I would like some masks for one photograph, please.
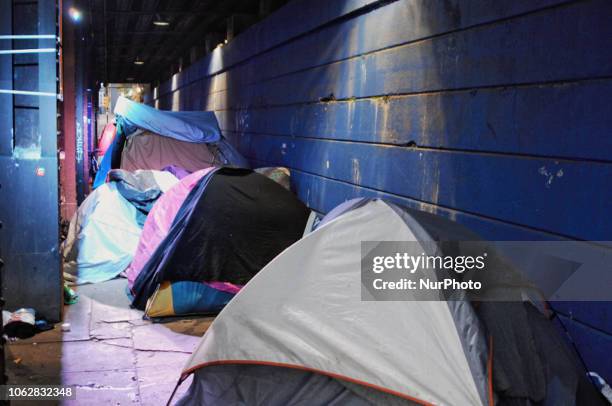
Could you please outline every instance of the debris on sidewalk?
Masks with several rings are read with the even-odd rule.
[[[14,312],[4,311],[2,313],[4,334],[10,339],[17,338],[22,339],[29,338],[39,333],[53,328],[53,325],[49,323],[46,319],[41,317],[37,319],[35,310],[30,308],[21,308]]]
[[[66,284],[64,284],[64,304],[67,305],[71,305],[77,303],[79,298],[77,293],[71,288]]]

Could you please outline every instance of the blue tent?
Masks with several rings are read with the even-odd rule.
[[[214,112],[206,111],[183,111],[179,112],[159,110],[147,105],[134,102],[123,97],[119,97],[114,110],[117,127],[117,133],[113,142],[103,157],[99,170],[94,181],[93,187],[96,188],[105,182],[107,174],[110,169],[119,167],[123,145],[128,137],[138,129],[149,131],[161,136],[172,138],[183,142],[215,144],[221,156],[221,161],[224,165],[228,165],[248,168],[248,163],[240,154],[222,135]]]

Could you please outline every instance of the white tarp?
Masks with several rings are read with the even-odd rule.
[[[72,262],[65,267],[65,271],[73,275],[78,283],[93,283],[112,279],[128,267],[133,257],[142,231],[137,222],[137,209],[119,193],[114,182],[104,184],[92,192],[81,205],[71,222],[69,234],[64,247],[64,255],[67,262]]]
[[[372,201],[362,207],[350,211],[310,234],[283,252],[258,273],[218,316],[185,367],[185,374],[207,365],[216,364],[248,363],[286,366],[319,372],[377,388],[423,403],[454,405],[478,405],[482,404],[448,305],[444,302],[365,302],[361,300],[361,241],[416,241],[415,237],[399,216],[384,202]]]

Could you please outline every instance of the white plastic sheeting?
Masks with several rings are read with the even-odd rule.
[[[284,366],[314,371],[370,386],[421,403],[453,405],[478,405],[482,403],[451,314],[446,302],[365,302],[361,300],[361,241],[416,241],[414,235],[395,211],[383,202],[375,200],[342,215],[304,238],[283,252],[254,277],[220,314],[206,333],[184,370],[185,374],[209,365],[247,363]]]
[[[131,261],[137,246],[141,232],[137,222],[137,210],[117,191],[115,183],[111,182],[102,185],[89,195],[81,205],[71,223],[71,227],[64,252],[67,260],[76,260],[76,264],[66,270],[75,276],[77,283],[93,283],[112,279],[125,270]]]

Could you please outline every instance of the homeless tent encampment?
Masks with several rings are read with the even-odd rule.
[[[247,169],[227,168],[217,168],[200,178],[183,203],[175,216],[170,231],[138,274],[132,288],[134,306],[140,309],[146,309],[148,316],[153,317],[219,311],[239,289],[275,256],[302,236],[310,211],[288,190],[265,176]]]
[[[435,216],[409,210],[378,200],[363,200],[347,204],[315,230],[276,257],[239,292],[214,321],[185,367],[181,380],[195,372],[191,387],[178,405],[212,404],[320,405],[335,404],[368,405],[422,404],[453,405],[494,405],[601,404],[601,399],[585,378],[584,373],[551,324],[533,305],[522,301],[481,303],[485,310],[472,304],[463,291],[452,292],[454,300],[420,301],[362,301],[361,260],[370,252],[361,252],[362,241],[393,241],[436,242],[441,239],[460,240],[473,237],[453,223]],[[519,298],[525,293],[520,285],[513,285]]]
[[[68,274],[75,276],[78,283],[97,282],[112,278],[124,270],[133,258],[146,217],[156,201],[168,188],[168,179],[172,179],[172,185],[179,180],[171,173],[185,174],[215,165],[246,165],[246,161],[221,135],[215,115],[211,112],[174,112],[162,111],[120,97],[115,108],[116,133],[104,157],[93,187],[101,187],[107,180],[111,184],[100,191],[95,190],[82,205],[72,223],[64,251]]]
[[[117,132],[113,142],[104,156],[94,183],[94,188],[104,183],[109,170],[115,167],[129,170],[144,169],[153,169],[160,170],[167,166],[173,165],[187,169],[191,172],[213,166],[231,165],[241,167],[248,167],[248,163],[227,141],[221,134],[215,114],[208,111],[174,112],[161,110],[120,97],[117,102],[114,110]]]

